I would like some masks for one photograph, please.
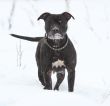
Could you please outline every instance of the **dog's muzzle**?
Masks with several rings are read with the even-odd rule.
[[[59,40],[64,38],[64,37],[61,33],[59,27],[56,26],[52,27],[52,28],[48,34],[48,38],[54,40]]]
[[[55,34],[50,32],[50,34],[48,34],[48,38],[52,40],[59,40],[65,38],[59,33],[55,33]]]

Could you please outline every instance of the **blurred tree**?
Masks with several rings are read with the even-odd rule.
[[[9,29],[13,28],[12,27],[12,20],[14,13],[16,4],[16,0],[13,0],[12,4],[12,8],[10,14],[8,21],[9,23]]]
[[[66,6],[66,10],[68,13],[70,8],[69,5],[70,0],[65,0]]]

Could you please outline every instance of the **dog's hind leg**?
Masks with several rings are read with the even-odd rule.
[[[39,80],[44,87],[45,85],[43,74],[40,68],[38,68],[38,76]]]
[[[41,55],[40,50],[41,46],[39,42],[36,53],[36,55],[35,55],[38,68],[38,76],[39,80],[43,86],[45,86],[43,74],[41,67],[40,60],[40,53]]]
[[[44,87],[45,85],[44,78],[43,74],[39,60],[40,59],[37,59],[38,71],[38,76],[39,80]]]
[[[46,71],[44,73],[44,77],[45,85],[44,89],[52,90],[52,82],[51,75],[52,71],[50,69],[46,68]]]
[[[59,87],[63,80],[64,80],[65,74],[65,70],[64,69],[58,72],[57,73],[57,80],[56,84],[54,88],[54,90],[59,90]]]

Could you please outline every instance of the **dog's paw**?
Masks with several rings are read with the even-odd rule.
[[[44,86],[45,86],[45,83],[43,82],[40,83]]]
[[[52,87],[45,86],[44,89],[48,90],[52,90]]]
[[[74,92],[74,90],[72,89],[67,90],[70,92]]]
[[[56,86],[55,85],[54,90],[58,90],[60,89]]]

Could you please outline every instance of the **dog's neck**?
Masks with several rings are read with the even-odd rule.
[[[68,38],[67,39],[67,34],[66,36],[65,34],[63,39],[53,40],[55,39],[49,39],[48,36],[48,34],[46,38],[47,38],[47,43],[53,48],[58,49],[63,47],[66,43]]]

